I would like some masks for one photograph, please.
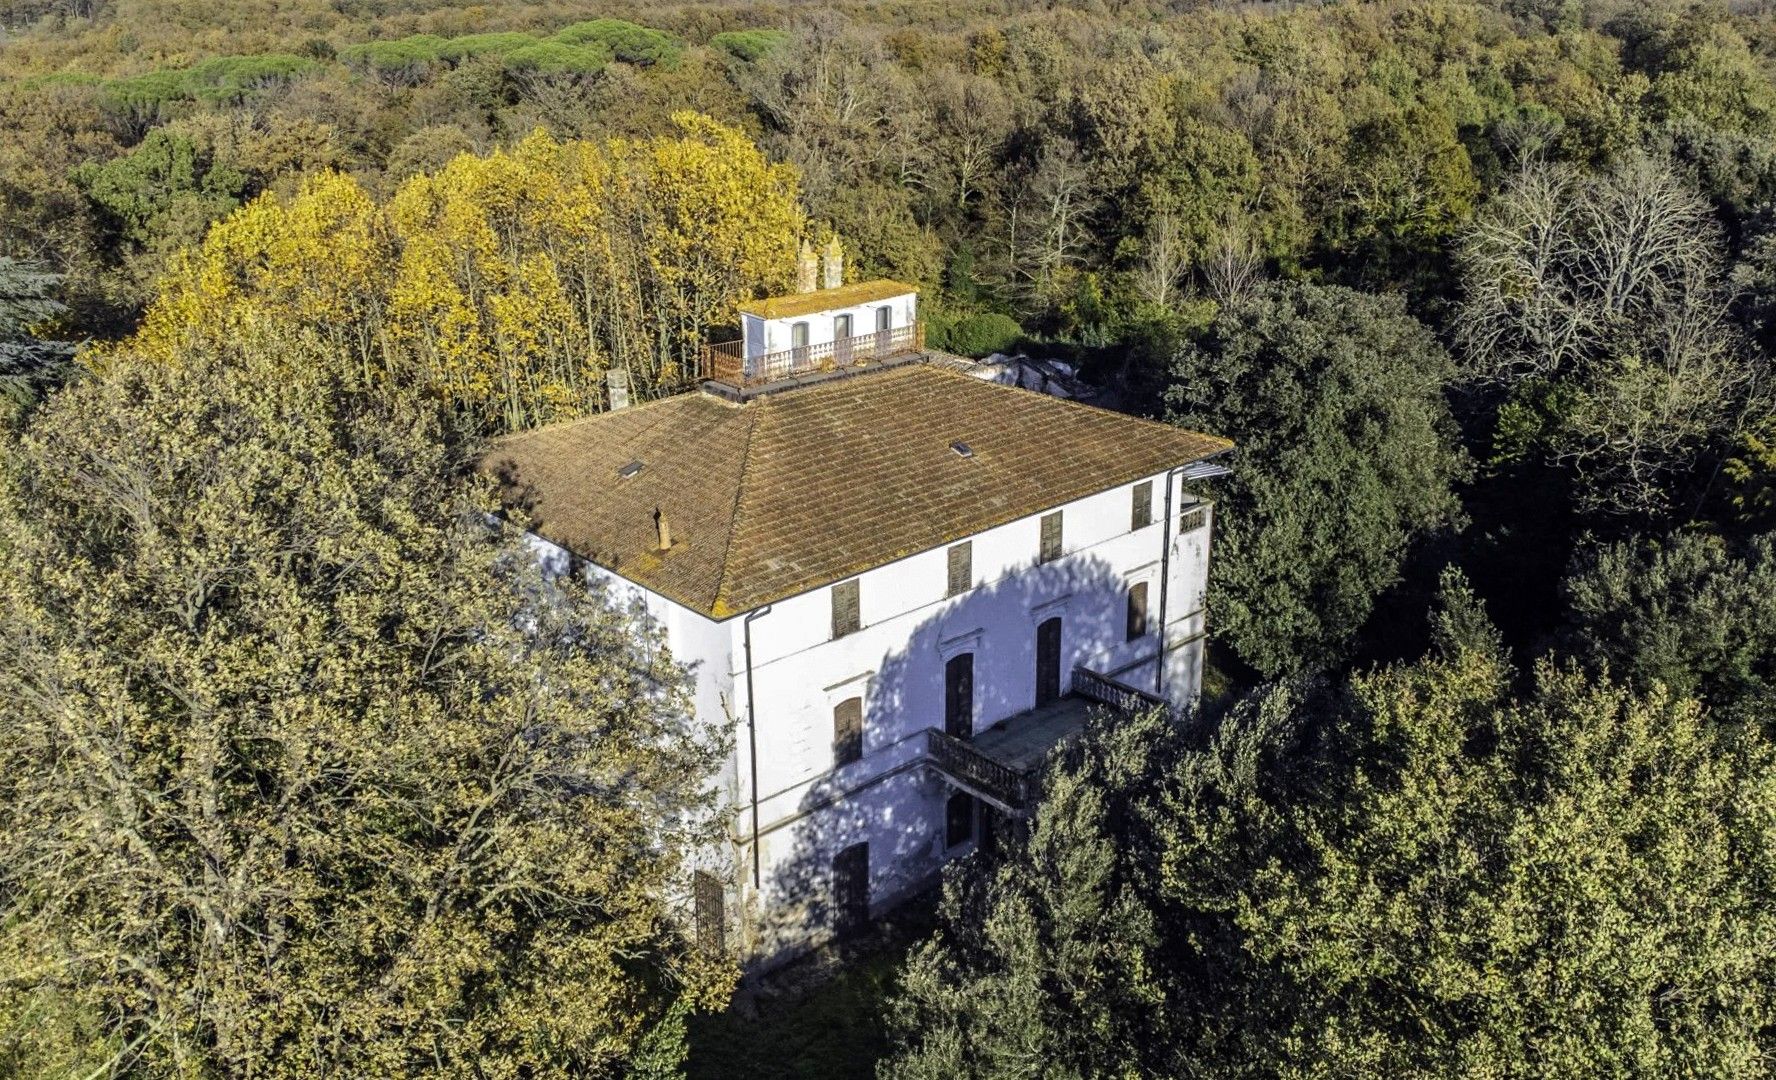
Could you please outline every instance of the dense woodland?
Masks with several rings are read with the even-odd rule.
[[[0,0],[0,671],[13,688],[0,707],[0,1075],[679,1075],[690,1017],[724,1006],[736,972],[685,937],[685,861],[722,827],[699,784],[725,737],[685,725],[682,677],[649,629],[588,591],[544,583],[479,514],[491,497],[467,467],[481,438],[602,409],[610,369],[650,397],[685,388],[698,344],[731,333],[735,303],[788,285],[798,242],[840,238],[851,275],[916,281],[933,345],[973,356],[1010,348],[1077,361],[1118,407],[1236,439],[1233,475],[1218,482],[1211,687],[1193,723],[1106,726],[1055,762],[1031,836],[950,875],[935,933],[911,954],[894,990],[883,1077],[1758,1076],[1776,1052],[1776,21],[1764,3],[1632,2],[650,4],[431,0]]]

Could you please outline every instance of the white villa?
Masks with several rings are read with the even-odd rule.
[[[742,340],[704,352],[704,389],[510,437],[491,450],[485,464],[528,509],[539,546],[559,567],[576,567],[646,605],[678,659],[693,666],[698,716],[732,730],[734,752],[718,782],[734,809],[729,846],[698,871],[693,891],[700,936],[762,968],[865,921],[929,882],[941,866],[1030,809],[1034,773],[1049,749],[1078,732],[1091,708],[1193,707],[1199,689],[1212,506],[1192,494],[1191,482],[1216,473],[1230,442],[976,378],[969,362],[923,349],[914,287],[884,280],[840,286],[837,252],[828,252],[825,288],[816,290],[805,252],[800,293],[742,307]]]

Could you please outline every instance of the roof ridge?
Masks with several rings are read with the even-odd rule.
[[[720,618],[727,607],[726,600],[733,571],[731,558],[740,529],[741,508],[747,489],[747,478],[752,466],[752,444],[757,432],[759,415],[765,410],[742,407],[746,426],[740,454],[740,465],[737,476],[730,524],[719,562],[720,572],[709,608],[712,614]]]

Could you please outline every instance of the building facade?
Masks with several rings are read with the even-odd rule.
[[[1079,731],[1093,708],[1192,707],[1199,691],[1212,508],[1190,490],[1229,443],[991,382],[957,359],[910,349],[861,354],[800,373],[729,367],[734,382],[505,439],[487,462],[530,515],[539,556],[559,569],[576,568],[647,611],[694,675],[697,714],[733,733],[734,753],[718,783],[733,809],[729,850],[711,854],[695,884],[700,931],[762,968],[865,921],[928,883],[942,865],[1029,808],[1033,779],[1047,751]],[[811,321],[852,305],[856,285],[805,298]]]

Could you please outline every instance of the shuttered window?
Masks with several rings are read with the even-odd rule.
[[[704,871],[696,871],[693,875],[694,928],[698,945],[709,954],[720,955],[725,952],[725,927],[724,894],[721,881],[714,875]]]
[[[1131,520],[1131,529],[1139,529],[1147,526],[1153,522],[1153,494],[1151,481],[1144,481],[1133,486],[1132,493]]]
[[[1127,615],[1126,638],[1131,642],[1148,634],[1148,582],[1138,582],[1129,588],[1127,598]]]
[[[863,714],[861,698],[850,698],[840,703],[834,708],[833,721],[833,744],[835,768],[861,759],[863,744]]]
[[[952,546],[948,550],[948,565],[947,596],[955,596],[969,591],[973,583],[971,542],[965,541]]]
[[[1056,511],[1042,517],[1040,521],[1040,539],[1039,562],[1048,562],[1059,558],[1062,553],[1062,511]]]
[[[831,590],[832,614],[832,635],[835,639],[857,631],[860,627],[860,600],[859,581],[854,579],[834,586]]]

